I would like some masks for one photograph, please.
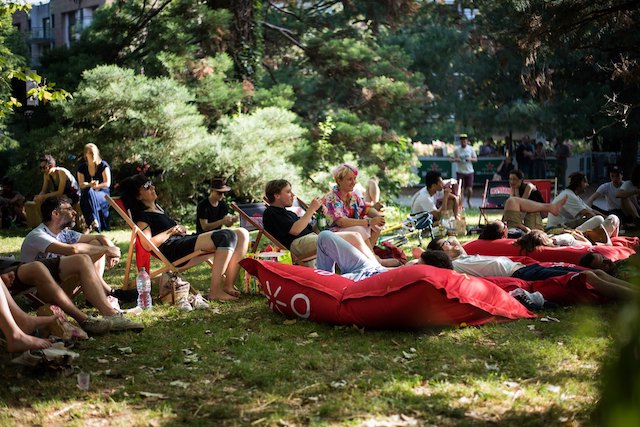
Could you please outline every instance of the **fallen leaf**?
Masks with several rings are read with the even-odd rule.
[[[407,351],[402,351],[403,357],[409,360],[415,358],[416,356],[416,354],[415,353],[405,352]]]
[[[296,323],[298,321],[295,319],[287,319],[283,321],[283,324],[286,325],[292,325]]]
[[[556,394],[560,392],[561,388],[560,386],[552,385],[547,385],[546,388],[549,391]]]
[[[123,354],[131,354],[132,352],[132,348],[130,347],[122,347],[117,349]]]
[[[316,332],[313,332],[306,335],[310,338],[318,338],[319,336],[320,335]]]
[[[346,387],[347,383],[345,380],[336,380],[338,381],[333,381],[330,383],[331,387],[336,388],[342,388]]]
[[[542,322],[555,322],[559,323],[560,321],[560,320],[554,317],[546,316],[539,319]]]
[[[96,359],[98,363],[105,364],[109,363],[110,362],[106,359],[100,358],[98,358]]]
[[[498,371],[499,369],[498,365],[496,364],[490,364],[486,362],[484,363],[486,371]]]
[[[170,384],[171,386],[180,387],[184,389],[187,389],[190,385],[190,383],[185,382],[178,380],[170,382]]]
[[[139,394],[142,397],[153,399],[160,399],[165,400],[163,399],[168,399],[168,397],[162,394],[158,393],[154,393],[150,392],[140,391]]]
[[[527,325],[527,328],[532,331],[536,329],[535,326],[536,325]]]

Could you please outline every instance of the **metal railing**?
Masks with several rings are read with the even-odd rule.
[[[28,38],[33,41],[38,40],[54,41],[54,30],[50,27],[32,27],[28,34]]]

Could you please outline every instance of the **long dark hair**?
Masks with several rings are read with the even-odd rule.
[[[521,247],[521,251],[528,253],[536,251],[540,247],[552,247],[553,244],[550,238],[543,231],[539,230],[531,230],[516,240],[515,244]]]
[[[145,183],[149,181],[147,177],[141,174],[136,174],[121,181],[120,185],[121,197],[126,207],[133,212],[146,210],[147,208],[138,198],[139,190]]]

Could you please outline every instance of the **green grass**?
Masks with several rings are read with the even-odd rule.
[[[75,375],[67,377],[37,374],[9,364],[10,355],[1,351],[0,425],[230,425],[286,426],[299,425],[410,425],[467,425],[540,426],[593,424],[589,417],[598,399],[601,365],[614,357],[613,347],[618,305],[595,307],[573,307],[545,312],[561,322],[544,322],[539,319],[486,325],[478,328],[436,328],[417,331],[389,330],[367,330],[289,320],[271,312],[261,296],[245,296],[237,303],[215,305],[212,311],[181,312],[161,304],[140,316],[147,329],[140,334],[113,334],[79,343],[75,350],[81,354],[75,371],[91,372],[91,388],[85,393],[76,387]],[[197,289],[206,290],[209,282],[207,267],[199,266],[184,275]],[[4,232],[0,245],[0,252],[18,254],[21,239]],[[125,251],[129,232],[119,230],[108,233]],[[111,285],[120,285],[123,266],[104,275]],[[186,353],[197,354],[197,361],[185,361]],[[132,347],[131,355],[119,351],[122,347]],[[143,397],[143,392],[156,393],[160,397]]]

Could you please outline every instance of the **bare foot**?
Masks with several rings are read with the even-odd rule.
[[[550,213],[557,216],[559,215],[562,208],[567,201],[568,197],[568,195],[562,199],[555,203],[551,204],[550,205],[549,213]]]
[[[38,350],[47,348],[51,347],[52,343],[51,341],[34,337],[23,333],[14,336],[7,340],[7,348],[9,352],[22,352],[28,350]]]
[[[56,320],[58,316],[28,316],[22,321],[18,323],[21,330],[27,334],[31,334],[34,330],[51,324]]]
[[[223,289],[224,292],[234,297],[240,297],[241,293],[236,289],[232,286],[230,287],[224,286]]]
[[[223,291],[220,291],[216,292],[210,292],[207,297],[209,301],[214,301],[225,302],[238,300],[238,297],[233,296]]]

